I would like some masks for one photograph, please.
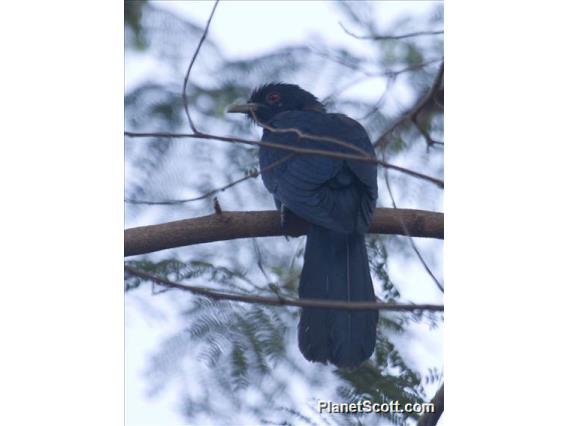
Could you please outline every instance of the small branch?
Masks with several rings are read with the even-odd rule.
[[[327,142],[340,146],[359,153],[366,159],[374,159],[374,157],[362,149],[343,140],[332,137],[305,133],[299,129],[295,128],[276,128],[261,122],[258,118],[254,110],[251,110],[250,112],[255,123],[260,127],[273,133],[294,133],[301,139],[309,139]],[[320,154],[324,152],[329,152],[331,151],[322,150]]]
[[[377,148],[380,144],[384,147],[387,145],[384,142],[389,134],[402,124],[408,120],[414,121],[424,107],[435,95],[443,80],[444,68],[444,64],[443,61],[434,80],[433,84],[430,89],[414,106],[411,110],[402,116],[387,128],[377,140],[372,144]]]
[[[379,98],[372,108],[363,116],[357,119],[358,121],[360,120],[364,120],[366,119],[379,110],[385,100],[390,89],[393,87],[397,77],[395,76],[393,77],[389,77],[386,84],[386,87],[383,93]]]
[[[404,73],[414,71],[444,60],[442,59],[433,59],[419,64],[413,65],[397,70],[388,70],[378,73],[372,73],[370,74],[366,73],[352,80],[339,88],[335,88],[331,93],[323,98],[323,103],[329,102],[329,100],[338,98],[340,94],[356,85],[373,78],[387,77],[387,87],[393,84],[398,77]],[[386,94],[386,89],[385,92],[381,98]],[[333,61],[333,58],[329,59]]]
[[[311,47],[310,51],[314,54],[321,57],[361,74],[367,77],[376,77],[385,76],[385,73],[378,73],[373,71],[369,71],[361,68],[360,64],[349,62],[342,58],[341,57],[333,56],[328,52],[323,50],[318,50]],[[362,62],[364,61],[360,58],[357,58]]]
[[[182,93],[183,104],[187,119],[191,128],[194,133],[199,133],[190,115],[188,104],[186,91],[187,89],[190,73],[201,48],[201,47],[207,36],[210,24],[218,4],[220,0],[216,0],[209,17],[207,22],[203,33],[194,53],[187,70],[184,79]]]
[[[350,69],[363,75],[369,78],[378,77],[391,77],[422,68],[434,63],[439,62],[444,59],[431,59],[418,64],[410,65],[404,68],[396,70],[388,69],[387,70],[375,71],[365,70],[356,64],[348,62],[339,57],[335,57],[324,51],[319,51],[312,48],[311,52],[328,60]]]
[[[428,413],[424,413],[417,422],[417,426],[435,426],[438,422],[444,410],[444,384],[443,384],[436,393],[434,397],[431,401],[434,405],[434,412]]]
[[[125,271],[130,274],[141,278],[155,282],[167,287],[179,289],[210,298],[216,300],[228,300],[247,303],[282,306],[309,307],[314,308],[356,310],[367,310],[372,309],[398,311],[444,311],[443,305],[423,304],[403,304],[372,302],[345,302],[329,300],[288,298],[280,295],[277,297],[270,297],[233,293],[229,293],[206,288],[188,285],[168,280],[168,279],[125,265]]]
[[[444,294],[444,289],[440,282],[435,276],[427,264],[413,240],[409,233],[404,221],[401,220],[401,226],[402,226],[406,236],[408,237],[410,244],[425,270],[430,276],[440,291]],[[398,208],[395,201],[393,193],[391,189],[390,182],[387,169],[385,169],[384,172],[386,187],[388,192],[394,209],[397,210]],[[385,152],[383,149],[383,159],[385,156]]]
[[[136,132],[124,131],[125,136],[140,138],[153,137],[182,138],[216,140],[231,143],[241,143],[251,145],[285,150],[299,154],[308,155],[319,155],[327,157],[356,160],[365,162],[374,163],[409,175],[436,184],[439,188],[444,188],[444,181],[412,170],[395,165],[386,163],[374,157],[345,153],[341,153],[323,150],[294,147],[288,145],[266,142],[250,140],[241,138],[199,133],[193,133],[145,132]]]
[[[443,30],[431,31],[425,31],[415,32],[399,35],[377,35],[365,36],[357,35],[351,32],[340,22],[339,24],[344,31],[344,32],[353,37],[357,39],[368,40],[397,40],[414,37],[426,35],[437,35],[445,33]]]
[[[439,62],[443,61],[443,58],[439,58],[435,59],[429,60],[418,64],[410,65],[404,68],[394,71],[388,70],[384,72],[385,77],[386,76],[394,76],[396,77],[401,74],[413,71],[424,68],[429,65]]]
[[[139,255],[166,249],[197,244],[243,238],[275,236],[280,236],[284,235],[281,225],[279,212],[273,211],[233,212],[225,211],[220,214],[216,214],[166,223],[126,229],[124,236],[124,252],[125,256]],[[400,209],[376,208],[373,217],[368,233],[407,235],[418,237],[444,239],[444,213],[407,209]],[[302,235],[306,233],[309,225],[305,223],[294,223],[293,227],[286,232],[292,235]],[[401,221],[405,224],[408,233],[402,228]]]
[[[232,187],[251,178],[256,178],[258,175],[258,173],[253,173],[244,176],[221,187],[216,188],[201,195],[193,198],[182,199],[162,200],[153,201],[151,200],[147,200],[133,199],[127,198],[124,200],[126,203],[138,205],[178,205],[182,204],[201,200],[206,199],[216,194]]]
[[[426,142],[427,146],[427,148],[429,148],[436,145],[441,146],[443,147],[444,143],[440,141],[434,140],[426,130],[421,127],[416,118],[415,117],[412,121],[416,128],[417,128],[424,138]]]
[[[231,182],[228,184],[218,188],[216,188],[197,197],[186,199],[168,200],[156,201],[132,199],[125,199],[125,202],[132,204],[159,205],[177,205],[186,203],[205,199],[216,194],[232,187],[251,178],[256,178],[260,174],[269,170],[288,160],[296,154],[292,153],[270,164],[259,171],[255,170],[247,174],[241,178]]]

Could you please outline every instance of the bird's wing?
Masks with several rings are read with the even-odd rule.
[[[341,232],[352,232],[356,229],[366,229],[370,220],[376,199],[376,166],[373,164],[315,155],[298,155],[261,174],[265,185],[273,195],[291,210],[308,221]],[[269,124],[277,129],[297,129],[305,134],[331,137],[353,145],[368,152],[373,150],[365,131],[358,123],[344,116],[314,112],[292,111],[277,115]],[[268,142],[296,147],[343,153],[355,153],[349,147],[315,139],[301,138],[294,132],[273,132],[265,130],[262,140]],[[260,151],[260,165],[262,169],[291,154],[287,151],[262,147]]]
[[[342,123],[342,131],[339,136],[340,140],[343,136],[349,142],[373,158],[376,158],[375,151],[366,131],[360,123],[343,114],[327,114],[329,117]],[[375,164],[352,160],[346,160],[350,169],[357,177],[369,190],[374,196],[375,201],[377,197],[377,168]],[[342,152],[348,152],[352,154],[362,155],[362,153],[347,149]]]

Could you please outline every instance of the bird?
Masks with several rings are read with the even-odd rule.
[[[272,194],[284,228],[295,220],[305,221],[308,225],[303,267],[300,277],[298,291],[299,298],[349,302],[376,302],[371,276],[365,238],[378,197],[376,162],[311,154],[304,154],[262,145],[259,150],[260,173],[265,187]],[[255,88],[246,103],[233,105],[228,108],[228,113],[244,113],[263,129],[262,143],[287,145],[292,149],[307,149],[375,159],[375,152],[367,133],[361,124],[346,115],[327,112],[325,105],[313,94],[294,84],[272,82]],[[334,365],[339,368],[354,369],[371,357],[375,349],[378,318],[378,310],[350,310],[304,307],[301,312],[298,327],[299,350],[308,361]]]

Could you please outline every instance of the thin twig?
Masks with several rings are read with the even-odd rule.
[[[377,35],[365,36],[357,35],[351,32],[340,22],[339,24],[344,31],[349,35],[357,39],[370,40],[396,40],[426,35],[437,35],[445,33],[443,30],[431,31],[422,31],[409,33],[398,35]]]
[[[418,249],[411,236],[406,225],[402,219],[401,224],[405,234],[408,238],[411,245],[414,251],[424,268],[430,276],[440,291],[444,294],[444,289],[429,267]],[[384,169],[384,174],[386,186],[394,209],[398,210],[391,188],[387,169]],[[383,160],[385,157],[385,150],[383,150]]]
[[[324,97],[322,101],[324,104],[333,98],[337,98],[342,93],[346,90],[362,82],[372,78],[387,78],[387,86],[392,83],[402,74],[426,67],[427,66],[443,60],[444,59],[434,59],[432,60],[426,61],[419,64],[413,65],[397,70],[388,70],[374,74],[365,74],[354,79],[337,89],[334,89],[332,93]]]
[[[390,89],[391,89],[395,82],[397,77],[393,76],[388,78],[387,83],[385,89],[383,93],[378,100],[370,110],[363,116],[358,118],[357,120],[364,120],[379,110],[379,109],[383,103]]]
[[[427,144],[427,148],[429,148],[433,146],[444,146],[444,143],[440,141],[434,140],[431,136],[431,134],[421,127],[416,118],[415,117],[412,121],[416,128],[417,128],[424,138]]]
[[[195,133],[199,133],[191,117],[189,110],[186,91],[189,79],[190,73],[201,48],[202,45],[206,38],[209,28],[212,19],[218,4],[220,0],[216,0],[209,17],[207,22],[203,33],[194,53],[186,72],[184,79],[182,93],[183,104],[187,119],[191,128]]]
[[[354,145],[339,139],[331,137],[311,134],[306,133],[296,128],[276,128],[269,125],[261,122],[256,115],[255,111],[251,110],[250,112],[256,124],[262,128],[274,133],[295,133],[299,138],[316,140],[320,141],[327,142],[350,149],[359,153],[366,158],[375,158],[367,152],[360,148]]]
[[[367,118],[372,114],[378,110],[386,97],[389,90],[394,84],[400,74],[422,68],[429,65],[440,61],[444,59],[437,59],[429,61],[416,65],[405,68],[388,75],[387,86],[384,92],[376,103],[370,111],[358,120],[363,120]]]
[[[270,164],[259,171],[255,171],[247,174],[241,178],[231,182],[223,186],[207,192],[197,197],[186,199],[167,200],[155,201],[132,199],[125,199],[124,201],[130,204],[159,205],[177,205],[205,199],[234,186],[249,179],[258,177],[258,175],[271,169],[288,160],[296,154],[292,153]]]
[[[124,131],[125,136],[137,138],[155,137],[180,138],[215,140],[232,143],[236,142],[251,145],[285,150],[299,154],[310,155],[320,155],[326,157],[355,160],[365,162],[374,163],[409,175],[435,184],[441,188],[444,188],[444,181],[406,168],[384,162],[376,158],[368,156],[368,157],[352,154],[335,152],[323,150],[295,147],[283,144],[272,143],[268,142],[251,140],[240,138],[201,133],[180,133],[158,132],[136,132]]]
[[[423,62],[405,67],[400,69],[394,70],[371,71],[362,69],[355,64],[344,61],[343,59],[332,56],[327,52],[319,51],[311,49],[312,53],[357,72],[368,78],[397,76],[401,74],[419,69],[442,60],[441,58],[428,60]]]
[[[129,204],[140,205],[178,205],[186,203],[193,202],[201,200],[206,199],[220,192],[222,192],[236,185],[253,177],[257,177],[257,173],[253,173],[255,174],[246,175],[241,178],[237,180],[233,181],[226,185],[212,190],[194,198],[182,199],[161,200],[157,201],[146,200],[127,198],[123,201]]]
[[[422,62],[418,64],[408,66],[395,71],[388,70],[384,72],[385,77],[386,76],[397,76],[404,73],[417,70],[438,62],[443,61],[443,58],[436,58],[438,59],[434,59]]]
[[[358,64],[351,63],[341,58],[333,56],[327,52],[317,50],[313,48],[310,48],[310,51],[314,54],[335,63],[345,67],[362,74],[368,77],[377,77],[384,76],[384,73],[378,73],[362,69]]]
[[[132,275],[155,282],[167,287],[179,289],[210,298],[216,300],[229,300],[247,303],[282,306],[309,307],[313,308],[332,309],[359,310],[379,310],[402,311],[444,311],[443,305],[427,304],[405,304],[370,302],[344,302],[331,300],[313,299],[306,299],[288,298],[280,295],[277,297],[270,297],[224,292],[216,290],[174,282],[167,279],[145,271],[126,265],[124,267],[126,272]]]

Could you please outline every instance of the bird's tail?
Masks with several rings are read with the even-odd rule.
[[[299,290],[299,297],[340,301],[376,301],[370,274],[364,234],[341,234],[313,224],[308,234]],[[375,348],[378,312],[374,310],[357,311],[303,308],[299,325],[299,348],[306,359],[324,363],[330,362],[339,367],[356,367],[371,356]]]

